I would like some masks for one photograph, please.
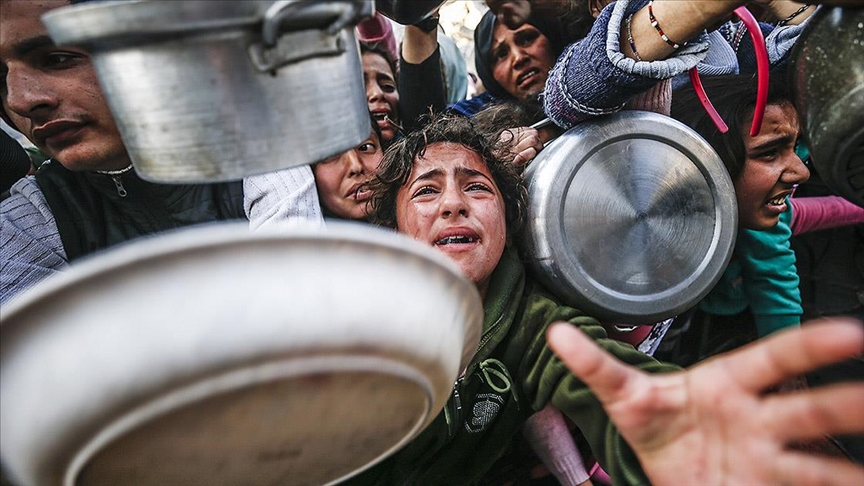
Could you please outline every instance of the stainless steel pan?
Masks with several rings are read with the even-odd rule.
[[[328,229],[249,233],[246,224],[189,229],[152,239],[134,242],[91,258],[46,281],[4,308],[0,328],[0,454],[17,485],[229,485],[262,484],[309,485],[334,482],[376,463],[415,436],[437,415],[449,396],[452,385],[478,346],[483,306],[475,288],[448,259],[431,249],[394,233],[364,225],[329,225]]]
[[[694,305],[715,285],[731,257],[737,231],[737,206],[732,182],[719,157],[705,140],[686,126],[670,118],[650,112],[627,111],[578,125],[548,144],[524,173],[529,190],[529,216],[525,246],[530,264],[537,276],[565,301],[611,323],[650,324],[669,318]]]

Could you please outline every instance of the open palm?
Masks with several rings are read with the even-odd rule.
[[[778,334],[730,353],[713,358],[684,371],[661,375],[650,375],[620,362],[599,348],[586,336],[569,324],[555,324],[547,335],[550,346],[574,374],[590,386],[623,436],[637,454],[645,472],[654,484],[689,484],[712,485],[745,484],[803,484],[864,485],[864,468],[847,461],[811,455],[789,449],[788,444],[796,440],[817,438],[827,434],[864,432],[864,384],[845,384],[785,394],[765,394],[766,388],[820,366],[861,354],[864,349],[864,328],[856,321],[833,320]]]

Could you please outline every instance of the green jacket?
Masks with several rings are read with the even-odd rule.
[[[792,206],[787,198],[787,210],[780,215],[778,224],[769,229],[760,231],[744,229],[739,231],[733,257],[718,283],[700,303],[700,308],[710,314],[729,316],[743,312],[749,308],[753,315],[759,338],[781,329],[798,326],[803,312],[795,255],[790,243],[791,234]]]
[[[477,483],[505,450],[527,417],[550,402],[573,420],[588,440],[595,455],[617,484],[647,484],[638,462],[589,389],[571,374],[546,345],[545,332],[550,323],[568,320],[593,337],[598,344],[624,361],[650,372],[676,370],[672,365],[662,364],[624,344],[607,338],[605,331],[596,320],[575,309],[559,304],[553,296],[527,276],[515,252],[507,251],[493,274],[484,306],[483,332],[477,352],[463,375],[454,386],[454,391],[445,408],[421,434],[396,454],[351,481],[347,484],[414,485],[452,485]]]

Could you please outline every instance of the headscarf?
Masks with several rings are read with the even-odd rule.
[[[490,57],[494,32],[497,20],[495,15],[491,10],[486,12],[474,31],[475,63],[476,70],[487,91],[499,98],[513,98],[493,77]],[[550,46],[553,51],[553,58],[557,58],[566,46],[563,40],[562,26],[554,20],[531,14],[526,22],[536,28],[547,37]]]

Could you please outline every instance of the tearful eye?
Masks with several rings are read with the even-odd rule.
[[[492,192],[490,188],[484,184],[480,183],[473,183],[467,187],[468,192],[469,191],[481,191]]]
[[[417,190],[412,196],[412,198],[414,198],[425,195],[433,194],[436,192],[435,191],[432,187],[428,186],[424,186]]]

